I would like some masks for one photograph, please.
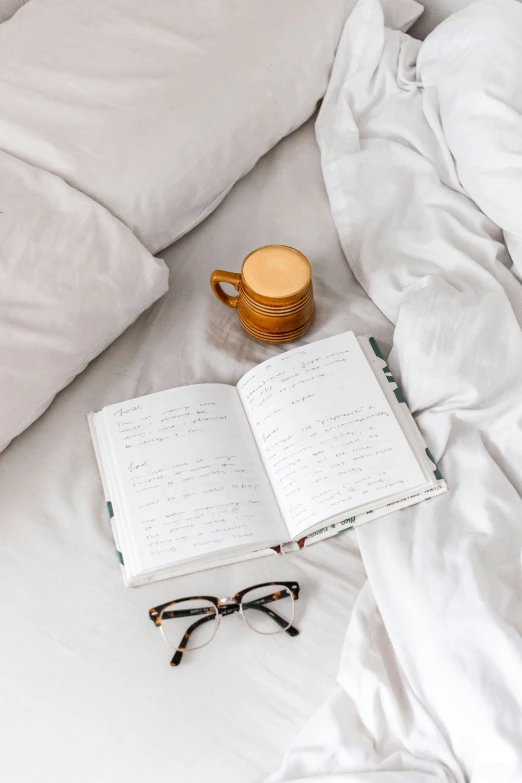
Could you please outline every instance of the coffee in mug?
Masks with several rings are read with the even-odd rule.
[[[211,276],[211,287],[215,294],[224,304],[237,310],[239,320],[246,332],[256,339],[270,343],[276,343],[295,340],[308,330],[313,320],[315,311],[310,262],[299,250],[283,245],[267,245],[252,252],[244,259],[240,274],[216,269]],[[239,293],[235,296],[230,296],[220,287],[223,282],[231,284]]]

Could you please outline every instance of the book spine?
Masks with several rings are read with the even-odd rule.
[[[372,363],[381,369],[387,382],[389,390],[393,392],[393,396],[387,395],[390,403],[394,403],[398,408],[397,414],[400,414],[400,418],[408,420],[413,426],[411,431],[414,436],[417,443],[416,456],[422,460],[427,471],[433,474],[433,478],[434,482],[446,488],[443,476],[437,465],[436,461],[426,445],[411,413],[401,389],[395,379],[374,337],[370,336],[365,338],[359,338],[359,341],[365,343],[370,346]]]
[[[113,524],[114,514],[112,503],[110,500],[106,500],[106,504],[112,531],[116,546],[116,550],[117,556],[121,566],[124,566],[124,562],[123,555],[118,543],[116,528],[115,524]]]
[[[96,459],[101,479],[103,492],[112,532],[115,543],[117,557],[121,567],[123,576],[124,584],[129,587],[124,564],[124,560],[122,552],[122,548],[119,543],[119,538],[117,533],[115,516],[112,502],[109,498],[109,492],[102,460],[100,446],[96,429],[95,418],[98,414],[90,413],[87,417]]]

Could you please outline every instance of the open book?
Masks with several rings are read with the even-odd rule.
[[[170,389],[106,407],[88,417],[126,585],[130,586],[264,554],[300,548],[358,524],[447,490],[373,338],[356,338],[351,331],[280,354],[247,372],[236,386],[210,383]]]

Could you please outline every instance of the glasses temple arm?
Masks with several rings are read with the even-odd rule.
[[[177,666],[180,664],[190,638],[191,633],[206,622],[213,621],[215,620],[215,613],[213,613],[201,618],[191,625],[184,634],[180,643],[171,661],[171,666]]]
[[[299,634],[299,630],[292,625],[288,626],[288,622],[272,610],[261,604],[254,602],[243,604],[243,609],[254,609],[262,612],[269,616],[272,619],[291,636],[294,637]]]

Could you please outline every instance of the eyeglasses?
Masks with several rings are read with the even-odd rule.
[[[292,624],[294,616],[295,602],[299,596],[300,588],[298,582],[267,582],[247,588],[228,598],[219,598],[211,596],[196,596],[178,599],[158,606],[149,610],[149,617],[160,630],[164,639],[176,651],[171,661],[171,666],[179,666],[184,653],[206,646],[214,637],[220,624],[221,617],[239,612],[241,616],[250,628],[261,634],[273,634],[285,631],[289,636],[296,636],[299,632]],[[192,618],[196,619],[187,628],[187,624]]]

